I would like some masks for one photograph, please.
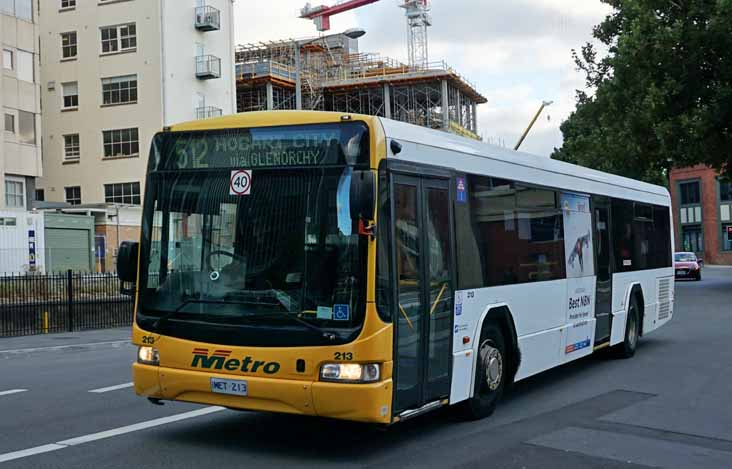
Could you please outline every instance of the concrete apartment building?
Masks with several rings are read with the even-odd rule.
[[[670,190],[672,198],[675,226],[676,251],[694,251],[709,264],[732,265],[732,181],[721,178],[714,169],[701,165],[674,169],[670,172]]]
[[[234,113],[236,109],[234,66],[233,0],[41,0],[41,48],[43,55],[41,78],[43,118],[44,177],[37,183],[48,207],[63,203],[73,206],[72,211],[96,216],[96,257],[100,270],[112,270],[117,246],[121,240],[136,239],[139,234],[139,208],[144,193],[145,173],[151,139],[163,127],[174,123]]]
[[[34,196],[35,178],[42,175],[40,102],[39,59],[38,41],[40,30],[38,24],[38,16],[35,0],[0,0],[0,36],[2,43],[2,76],[0,82],[0,106],[3,110],[4,129],[0,138],[0,211],[24,211],[31,208]],[[0,217],[1,225],[12,223],[13,216]]]

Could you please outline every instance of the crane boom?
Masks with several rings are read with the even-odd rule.
[[[301,11],[301,18],[314,20],[318,31],[328,31],[330,28],[330,18],[338,14],[368,5],[376,2],[380,0],[347,0],[330,7],[324,5],[316,6],[312,6],[309,2]]]

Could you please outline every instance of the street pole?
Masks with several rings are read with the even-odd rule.
[[[116,228],[117,248],[117,253],[119,252],[120,244],[121,246],[120,239],[120,218],[119,214],[120,214],[119,206],[117,204],[116,209]]]
[[[296,110],[302,110],[302,101],[301,78],[301,59],[300,55],[301,51],[301,45],[299,41],[295,41],[295,55],[296,77],[296,91]]]
[[[550,106],[554,101],[543,101],[541,106],[536,114],[525,131],[516,145],[514,149],[515,151],[519,151],[518,150],[524,141],[530,131],[531,130],[543,111],[545,107]]]

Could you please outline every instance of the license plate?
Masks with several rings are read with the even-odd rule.
[[[676,275],[685,275],[685,271],[683,270],[676,270]]]
[[[215,378],[211,378],[210,382],[211,386],[211,391],[215,393],[233,395],[244,396],[248,396],[248,386],[247,381]]]

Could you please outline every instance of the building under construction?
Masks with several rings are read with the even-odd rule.
[[[309,40],[291,40],[243,45],[238,47],[236,54],[237,100],[239,112],[296,109],[296,54],[300,54],[302,109],[360,113],[385,117],[431,128],[446,130],[477,139],[477,105],[488,102],[471,83],[444,62],[424,63],[409,65],[375,54],[358,52],[358,42],[341,33]]]

